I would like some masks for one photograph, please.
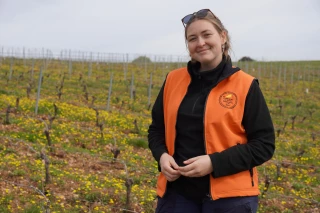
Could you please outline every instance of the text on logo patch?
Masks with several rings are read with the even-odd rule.
[[[227,108],[231,109],[235,107],[237,103],[237,97],[235,93],[231,92],[227,91],[229,92],[224,92],[221,96],[220,94],[219,101],[220,105],[226,108]]]

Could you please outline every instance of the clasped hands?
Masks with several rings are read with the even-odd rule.
[[[167,180],[171,182],[176,180],[177,179],[182,175],[188,177],[201,177],[211,173],[213,169],[210,157],[207,155],[203,155],[192,158],[189,159],[183,162],[186,166],[178,166],[175,161],[173,157],[166,153],[163,153],[160,158],[160,162],[161,172],[163,173]]]

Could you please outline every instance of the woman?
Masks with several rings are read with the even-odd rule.
[[[160,91],[152,110],[152,123],[149,128],[149,147],[154,157],[159,164],[160,175],[157,184],[158,202],[156,212],[162,213],[166,212],[170,213],[231,212],[257,212],[259,191],[256,166],[261,165],[272,157],[275,149],[275,138],[273,124],[267,106],[256,79],[237,68],[232,66],[228,52],[230,48],[230,42],[228,32],[218,18],[208,9],[204,9],[186,16],[182,20],[185,30],[185,39],[191,58],[186,67],[172,71],[168,75],[165,82]]]

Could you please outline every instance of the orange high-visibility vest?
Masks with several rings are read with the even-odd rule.
[[[240,144],[246,144],[247,140],[244,127],[242,125],[246,96],[254,78],[240,70],[222,81],[211,90],[207,98],[204,113],[204,137],[206,153],[211,154],[216,152],[220,152],[230,147]],[[166,80],[163,97],[164,109],[165,137],[169,155],[173,156],[174,152],[176,133],[176,126],[178,109],[187,91],[191,78],[186,68],[180,68],[169,73]],[[253,180],[249,170],[232,175],[217,178],[213,178],[210,174],[210,192],[213,200],[221,198],[240,196],[250,196],[259,195],[257,170],[253,167]],[[157,184],[157,193],[161,198],[166,190],[167,180],[161,172]]]

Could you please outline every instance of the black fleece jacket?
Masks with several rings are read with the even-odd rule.
[[[256,166],[260,165],[271,158],[275,149],[275,137],[273,124],[265,100],[261,91],[257,80],[254,80],[247,95],[242,123],[246,132],[248,143],[228,148],[221,152],[209,153],[213,168],[211,175],[215,178],[234,174],[242,171],[249,170]],[[221,63],[215,69],[203,72],[199,72],[200,64],[188,62],[188,71],[192,79],[187,92],[179,108],[178,113],[176,127],[175,153],[173,157],[179,166],[184,166],[183,161],[190,158],[206,154],[204,145],[203,130],[203,117],[205,101],[210,91],[221,81],[241,69],[233,68],[231,62],[224,57]],[[165,143],[165,135],[163,105],[163,95],[164,83],[155,102],[152,111],[152,123],[149,128],[148,134],[149,147],[155,159],[159,162],[161,155],[167,151]],[[209,192],[209,175],[197,178],[191,178],[182,176],[175,181],[168,184],[168,186],[173,188],[179,193],[187,198],[197,201],[201,201]]]

